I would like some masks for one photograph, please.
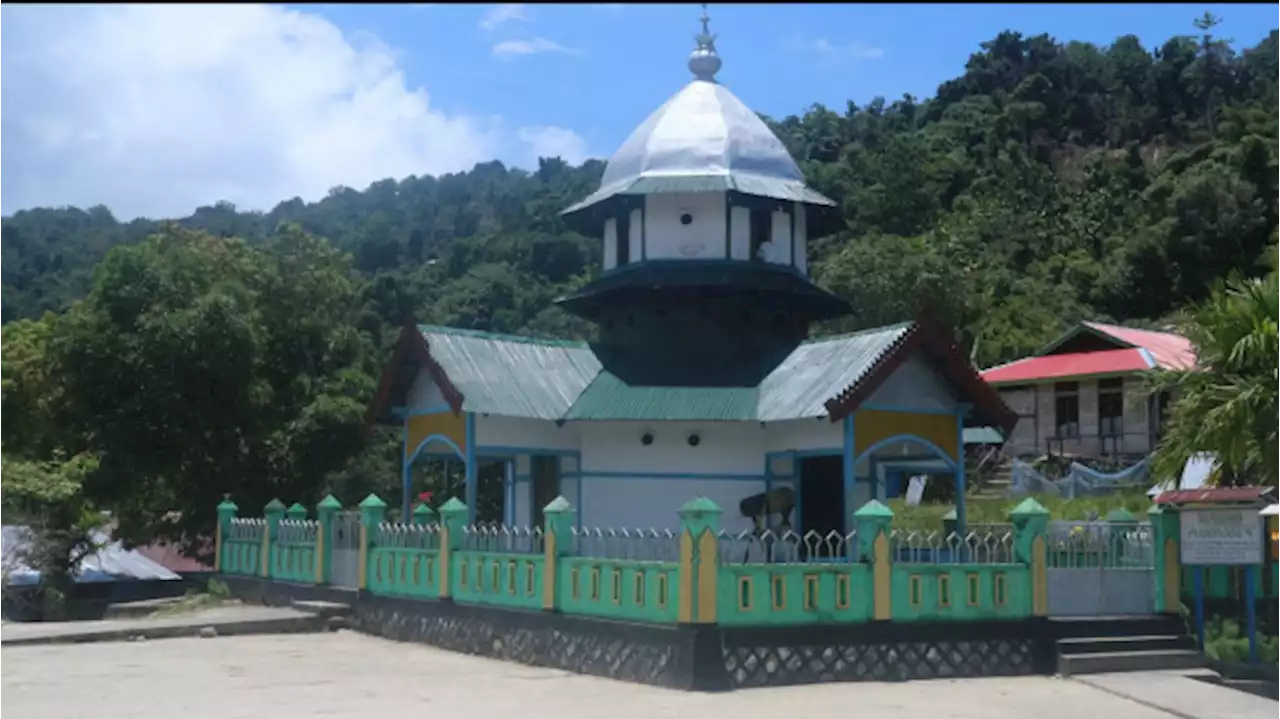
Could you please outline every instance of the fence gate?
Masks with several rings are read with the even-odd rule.
[[[333,518],[331,538],[331,568],[330,583],[334,586],[352,589],[358,588],[359,547],[360,529],[360,515],[358,511],[337,512]]]
[[[1049,614],[1053,616],[1093,616],[1148,615],[1154,613],[1154,554],[1151,528],[1148,523],[1120,524],[1102,522],[1052,522],[1049,529],[1047,574]]]

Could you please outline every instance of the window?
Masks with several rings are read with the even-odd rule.
[[[1165,429],[1171,404],[1171,396],[1169,392],[1163,391],[1157,396],[1156,401],[1154,425],[1155,429],[1155,435],[1158,440],[1163,436]]]
[[[761,246],[770,241],[772,219],[771,214],[768,210],[751,209],[749,219],[750,259],[755,260],[762,259],[759,255]]]
[[[616,265],[620,267],[629,263],[630,259],[629,255],[630,245],[630,217],[628,213],[618,218],[616,232]]]
[[[1101,379],[1098,384],[1099,435],[1105,437],[1117,437],[1123,435],[1123,378]]]
[[[1061,438],[1079,438],[1079,399],[1078,384],[1074,382],[1060,382],[1055,384],[1055,421],[1056,437]]]

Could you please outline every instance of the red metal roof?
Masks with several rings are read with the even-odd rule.
[[[1255,503],[1261,500],[1272,491],[1270,487],[1249,486],[1247,487],[1224,487],[1187,490],[1166,491],[1157,496],[1155,500],[1155,504],[1216,504],[1239,503]]]
[[[994,384],[1006,384],[1082,376],[1124,373],[1151,369],[1152,365],[1139,348],[1122,349],[1052,355],[1026,358],[989,369],[981,373],[986,382]]]
[[[1193,345],[1187,338],[1173,333],[1133,329],[1112,325],[1085,321],[1086,326],[1124,342],[1147,350],[1153,357],[1158,367],[1165,369],[1188,369],[1195,365],[1196,357]]]

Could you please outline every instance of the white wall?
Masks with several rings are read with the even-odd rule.
[[[407,398],[409,411],[418,411],[438,408],[447,404],[439,388],[431,378],[428,371],[421,369],[416,374],[411,385]]]
[[[765,447],[767,452],[804,451],[822,449],[843,450],[843,437],[842,422],[832,422],[824,416],[819,418],[773,422],[767,424],[765,430]]]
[[[709,497],[723,508],[725,528],[741,530],[749,526],[738,514],[738,503],[745,497],[764,491],[764,430],[756,423],[740,422],[674,423],[595,422],[577,423],[582,440],[581,469],[581,496],[577,504],[583,526],[678,528],[678,507],[697,496]],[[697,447],[688,446],[687,436],[696,430],[701,440]],[[640,441],[646,430],[654,434],[654,442],[646,447]],[[573,501],[570,488],[564,488],[566,497]],[[625,472],[627,477],[609,476]]]
[[[795,223],[795,233],[793,265],[803,274],[808,275],[807,254],[807,221],[804,204],[795,203],[794,210],[796,214]]]
[[[951,385],[932,367],[927,359],[915,354],[898,367],[869,397],[865,404],[937,411],[955,411],[957,400]]]
[[[579,446],[578,424],[570,423],[558,427],[554,421],[517,418],[479,414],[475,421],[476,443],[478,447],[511,447],[554,450],[577,450]]]
[[[725,244],[727,228],[726,193],[722,192],[649,195],[645,197],[646,259],[726,259]],[[693,217],[690,225],[682,225],[679,218],[686,213]]]

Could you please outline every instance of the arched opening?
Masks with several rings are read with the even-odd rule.
[[[899,434],[881,440],[862,450],[856,460],[853,505],[854,511],[872,499],[883,501],[902,499],[909,504],[924,502],[954,502],[955,496],[956,459],[944,450],[925,438],[910,434]]]
[[[439,434],[433,434],[423,439],[406,459],[403,480],[404,506],[407,512],[422,502],[435,510],[452,497],[466,501],[466,456],[450,438]],[[473,511],[474,521],[481,524],[497,524],[506,522],[509,503],[510,463],[506,458],[476,458],[476,493]]]

